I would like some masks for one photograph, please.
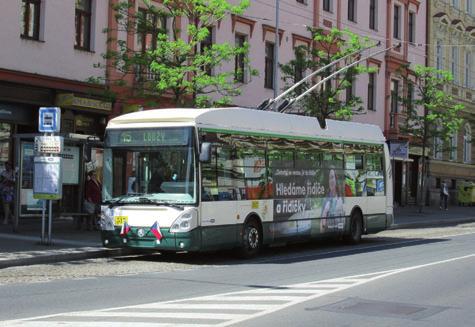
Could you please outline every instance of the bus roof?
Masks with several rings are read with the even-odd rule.
[[[116,117],[109,122],[107,128],[120,128],[131,127],[138,128],[157,127],[163,124],[176,126],[180,125],[195,126],[209,130],[230,131],[269,135],[273,136],[316,139],[325,139],[369,143],[384,143],[385,139],[380,128],[374,125],[343,121],[327,120],[327,128],[322,130],[316,118],[289,114],[236,107],[223,108],[202,109],[186,108],[158,109],[136,112]]]

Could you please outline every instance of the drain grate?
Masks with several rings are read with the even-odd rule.
[[[359,315],[400,318],[416,320],[425,318],[436,314],[444,310],[448,309],[448,307],[432,306],[424,306],[413,304],[390,302],[378,301],[355,298],[350,298],[337,302],[336,303],[320,307],[312,308],[307,308],[308,311],[319,310],[334,312],[357,314]]]

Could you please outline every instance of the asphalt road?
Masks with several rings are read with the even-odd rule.
[[[230,253],[159,255],[140,255],[123,258],[90,260],[50,265],[11,268],[0,270],[0,325],[31,326],[98,326],[117,324],[130,326],[153,325],[273,326],[473,326],[475,322],[475,223],[453,227],[389,231],[365,238],[362,244],[356,247],[346,246],[334,241],[321,242],[266,250],[259,258],[249,261],[233,259]]]

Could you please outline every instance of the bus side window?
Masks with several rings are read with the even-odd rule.
[[[271,189],[268,183],[265,158],[265,144],[261,138],[248,136],[249,137],[242,137],[235,142],[236,150],[236,156],[234,160],[234,169],[236,174],[240,179],[237,183],[238,194],[241,199],[251,200],[269,198],[269,189]]]
[[[213,201],[218,199],[217,171],[216,166],[217,161],[216,150],[216,145],[213,145],[211,149],[211,159],[209,162],[205,162],[201,163],[202,171],[202,201]]]
[[[366,155],[367,183],[367,196],[383,196],[385,193],[385,187],[383,165],[383,155],[379,153],[369,153]]]

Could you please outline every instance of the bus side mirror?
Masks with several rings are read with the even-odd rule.
[[[201,145],[200,153],[199,158],[200,162],[209,162],[211,159],[211,145],[213,145],[209,142],[203,142]]]

